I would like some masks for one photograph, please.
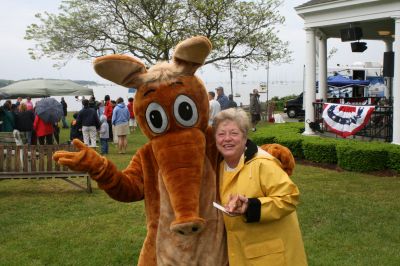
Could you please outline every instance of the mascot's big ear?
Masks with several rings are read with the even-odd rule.
[[[212,49],[212,45],[208,38],[201,36],[196,36],[187,39],[179,43],[176,47],[173,56],[174,63],[183,68],[183,72],[193,75],[198,68],[204,64],[205,60]]]
[[[132,87],[137,87],[141,84],[139,77],[142,74],[147,72],[145,65],[139,60],[129,56],[123,55],[108,55],[97,58],[93,63],[96,73],[102,77],[115,83],[129,88]]]

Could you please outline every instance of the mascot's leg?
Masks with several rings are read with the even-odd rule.
[[[183,235],[177,233],[170,230],[170,224],[175,219],[174,214],[167,191],[163,182],[162,177],[159,177],[160,195],[161,206],[160,211],[160,217],[156,243],[157,251],[157,265],[176,265],[195,266],[199,265],[210,266],[224,266],[228,265],[226,236],[225,232],[222,212],[217,211],[212,205],[212,202],[216,200],[217,183],[215,173],[207,157],[205,160],[205,170],[203,174],[200,191],[199,216],[206,220],[206,226],[199,234]]]

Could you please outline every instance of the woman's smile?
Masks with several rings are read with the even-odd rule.
[[[235,167],[239,161],[244,151],[246,143],[245,135],[240,129],[236,122],[228,120],[221,123],[216,130],[216,144],[219,151],[220,151],[228,165],[231,167]]]

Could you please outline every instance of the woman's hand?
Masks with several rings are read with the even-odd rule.
[[[248,198],[244,196],[237,194],[239,195],[230,195],[228,200],[228,204],[225,207],[228,212],[234,216],[242,215],[246,213],[248,206]]]

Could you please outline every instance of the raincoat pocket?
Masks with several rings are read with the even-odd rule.
[[[246,258],[248,259],[251,264],[249,265],[276,265],[282,266],[286,265],[284,257],[284,242],[280,239],[274,239],[270,240],[251,244],[246,245],[244,249],[244,253]]]

